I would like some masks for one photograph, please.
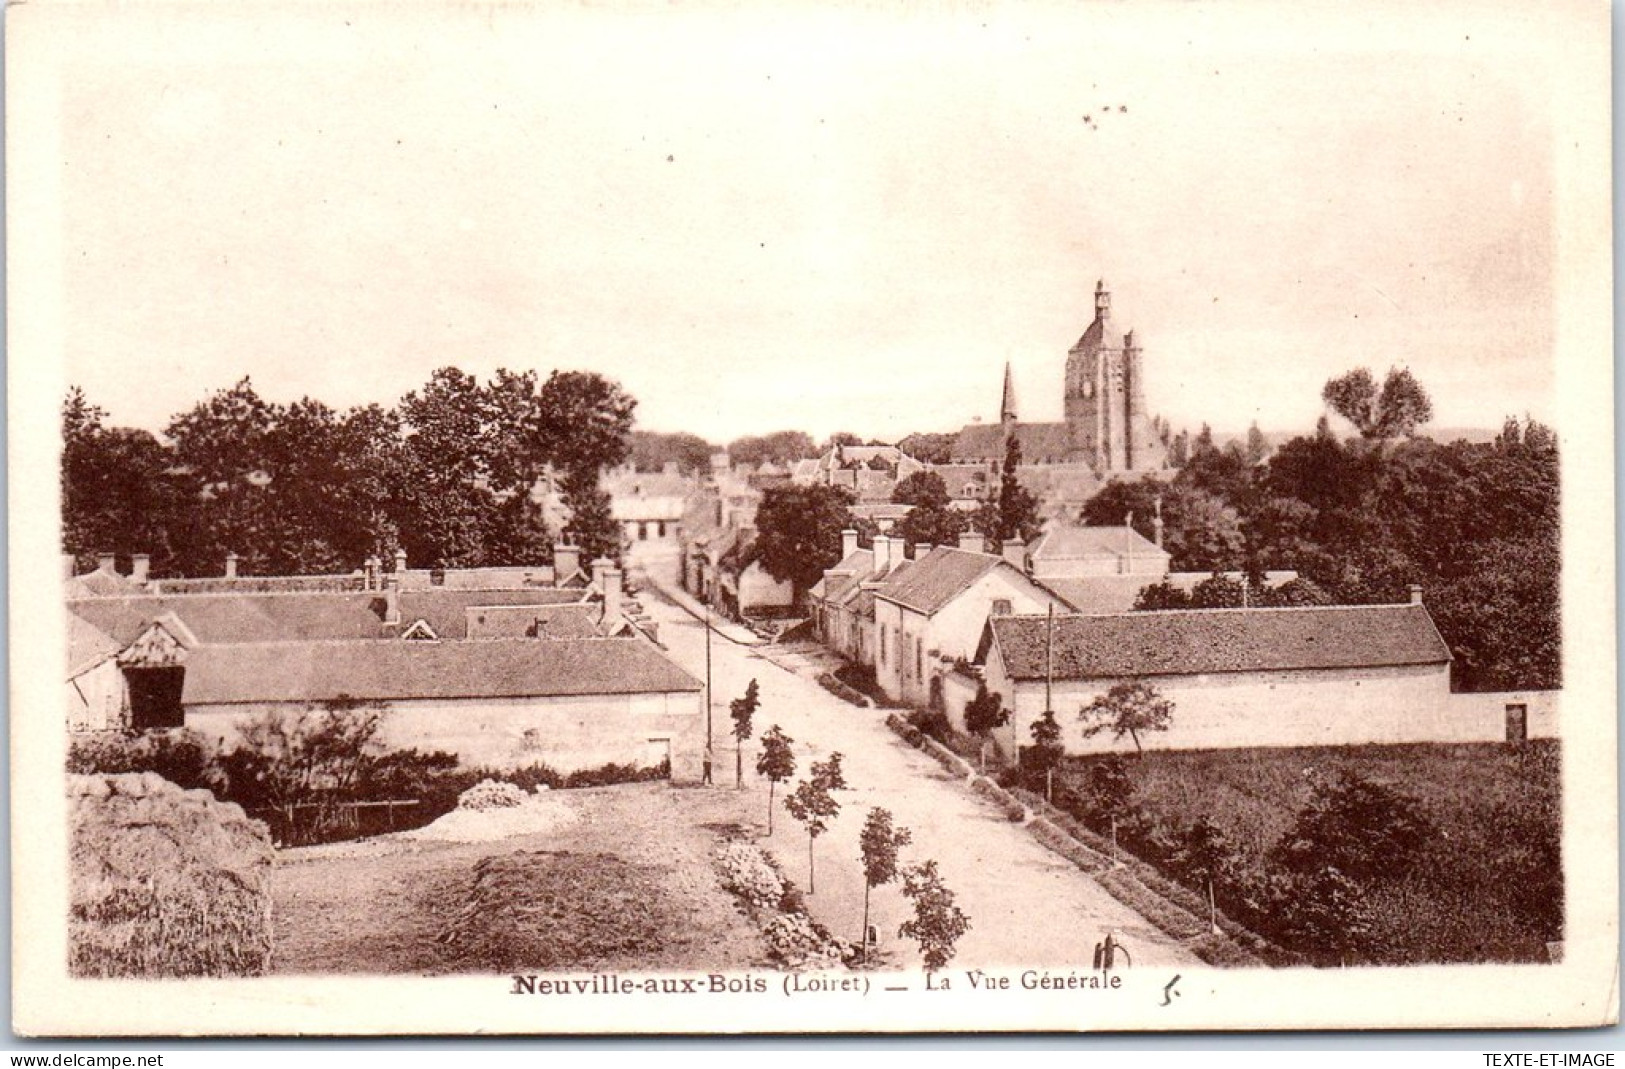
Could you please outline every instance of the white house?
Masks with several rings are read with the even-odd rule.
[[[1048,707],[1054,709],[1069,753],[1133,751],[1133,741],[1106,732],[1085,738],[1078,711],[1121,681],[1145,680],[1174,703],[1169,730],[1140,734],[1145,748],[1176,749],[1452,741],[1499,737],[1500,724],[1484,724],[1450,700],[1450,653],[1417,593],[1410,604],[1300,608],[1191,610],[1107,615],[1008,616],[991,618],[978,655],[987,685],[1013,713],[1009,733],[999,732],[1001,748],[1030,745],[1030,727]],[[949,711],[962,726],[962,708]]]

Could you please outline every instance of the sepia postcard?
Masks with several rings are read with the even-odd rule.
[[[168,3],[32,0],[8,7],[6,75],[13,1026],[23,1036],[689,1034],[1599,1027],[1618,1019],[1610,9],[1599,3],[734,3]]]

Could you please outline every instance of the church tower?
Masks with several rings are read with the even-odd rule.
[[[1143,355],[1132,331],[1125,335],[1118,332],[1112,321],[1111,296],[1102,279],[1095,290],[1095,317],[1068,355],[1065,384],[1064,409],[1073,458],[1090,464],[1100,474],[1162,468],[1166,449],[1157,437],[1146,414],[1143,387]]]

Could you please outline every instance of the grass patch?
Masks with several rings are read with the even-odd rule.
[[[1236,887],[1219,904],[1244,923],[1270,936],[1270,917],[1255,890],[1267,880],[1269,852],[1294,823],[1317,782],[1344,772],[1353,772],[1412,798],[1435,829],[1418,862],[1402,876],[1373,883],[1365,897],[1371,928],[1362,956],[1379,964],[1547,961],[1547,943],[1562,940],[1564,911],[1561,857],[1560,754],[1556,741],[1540,740],[1517,746],[1486,743],[1158,752],[1126,762],[1134,785],[1133,803],[1143,827],[1179,830],[1204,816],[1222,829],[1238,850]],[[1083,790],[1088,759],[1074,759],[1057,779],[1058,795],[1074,797]],[[1156,853],[1153,835],[1133,845],[1143,855]]]

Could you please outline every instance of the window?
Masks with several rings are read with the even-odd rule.
[[[923,644],[921,639],[916,638],[915,648],[916,660],[916,678],[923,678]]]
[[[992,604],[992,615],[999,616],[1006,616],[1012,614],[1012,602],[1008,599],[995,599]]]
[[[1506,722],[1505,733],[1507,743],[1522,743],[1528,740],[1527,709],[1526,703],[1509,703],[1505,705]]]
[[[887,661],[887,648],[886,629],[883,627],[879,629],[880,647],[879,651],[881,664],[884,665]]]

